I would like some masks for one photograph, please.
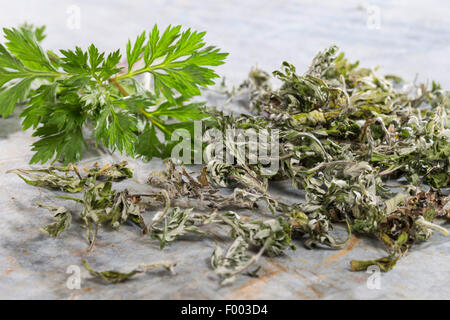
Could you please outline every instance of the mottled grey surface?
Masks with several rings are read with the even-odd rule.
[[[434,235],[430,241],[415,247],[391,272],[382,275],[380,290],[369,290],[366,284],[370,274],[349,272],[350,259],[376,258],[385,254],[383,247],[372,239],[353,237],[345,250],[337,251],[324,249],[311,251],[304,249],[299,241],[297,251],[288,251],[284,257],[262,259],[261,278],[240,277],[232,286],[220,288],[217,278],[209,267],[209,258],[214,248],[214,240],[222,241],[225,237],[220,233],[208,239],[186,237],[160,251],[157,243],[140,234],[134,226],[125,226],[118,232],[106,229],[100,232],[95,251],[87,255],[83,229],[77,218],[67,233],[55,241],[40,232],[38,228],[52,221],[46,209],[35,207],[35,201],[52,203],[52,192],[27,186],[14,175],[4,173],[11,168],[26,167],[31,155],[30,145],[34,140],[29,131],[22,132],[17,118],[0,119],[0,183],[3,189],[0,195],[0,298],[53,299],[213,299],[325,299],[348,298],[354,299],[391,298],[450,298],[450,242],[444,236]],[[265,1],[260,0],[240,1],[18,1],[1,2],[0,26],[14,26],[24,21],[48,25],[49,36],[44,43],[48,48],[55,49],[95,43],[104,50],[123,48],[127,39],[157,23],[161,25],[178,24],[208,31],[207,40],[231,53],[226,65],[220,67],[219,72],[233,84],[238,84],[246,75],[251,66],[256,65],[267,70],[278,68],[282,60],[289,60],[303,71],[317,50],[334,43],[342,47],[352,59],[360,59],[363,65],[383,65],[386,72],[397,73],[411,81],[418,72],[420,80],[436,79],[449,88],[450,26],[448,22],[450,6],[448,1],[374,1],[368,4],[378,6],[380,13],[380,30],[367,27],[367,3],[360,1]],[[174,277],[163,271],[149,272],[125,283],[110,286],[93,279],[83,270],[81,290],[69,290],[66,286],[68,265],[80,265],[81,257],[86,257],[93,266],[100,269],[114,268],[126,271],[140,264],[166,260],[180,261]],[[129,160],[137,175],[132,182],[117,184],[118,189],[127,187],[134,192],[145,191],[144,182],[149,171],[163,167],[160,161],[146,163]],[[67,26],[67,9],[75,3],[81,10],[81,29],[70,30]],[[104,155],[93,152],[83,165],[99,160],[103,163],[123,159],[117,155]],[[281,183],[274,191],[279,194],[288,194],[292,201],[302,196]],[[69,208],[77,210],[69,201]]]

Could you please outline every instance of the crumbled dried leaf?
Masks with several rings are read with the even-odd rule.
[[[147,265],[141,265],[137,268],[131,271],[126,273],[113,270],[101,271],[97,271],[92,268],[84,258],[82,261],[83,266],[87,269],[92,276],[99,277],[107,282],[112,283],[119,283],[127,280],[134,276],[134,275],[147,272],[149,270],[155,269],[159,267],[163,267],[171,273],[174,273],[173,269],[177,264],[177,262],[172,262],[164,261],[151,264]]]

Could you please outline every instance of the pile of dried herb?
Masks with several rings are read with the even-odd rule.
[[[133,194],[126,190],[113,190],[113,183],[133,176],[125,163],[90,168],[82,172],[74,165],[15,171],[27,184],[81,195],[63,197],[80,203],[80,213],[73,213],[62,207],[47,207],[54,215],[55,222],[42,229],[54,238],[69,228],[73,214],[80,214],[85,225],[87,241],[91,250],[95,248],[96,235],[102,225],[108,224],[117,229],[125,222],[133,222],[146,235],[159,242],[161,249],[189,232],[205,236],[204,225],[227,229],[231,242],[226,250],[218,245],[211,258],[211,265],[224,284],[232,282],[242,272],[256,277],[258,269],[255,265],[262,255],[276,256],[295,246],[295,242],[303,240],[306,247],[325,246],[337,249],[344,247],[347,240],[336,238],[332,231],[336,224],[344,224],[350,233],[374,235],[386,245],[389,254],[376,260],[351,262],[351,270],[365,270],[372,264],[387,272],[416,242],[428,240],[435,231],[448,234],[447,230],[435,222],[438,218],[448,222],[450,206],[441,189],[448,189],[450,182],[450,132],[448,125],[450,94],[433,81],[432,86],[409,84],[396,76],[379,76],[374,69],[362,68],[350,62],[333,46],[317,54],[306,73],[298,74],[294,66],[284,61],[282,69],[272,74],[282,82],[279,88],[272,88],[270,74],[260,70],[252,70],[249,79],[231,92],[224,90],[231,100],[243,95],[249,99],[243,105],[243,113],[235,115],[209,108],[199,109],[200,105],[182,104],[198,92],[198,86],[210,84],[215,74],[202,65],[220,65],[225,55],[209,47],[198,52],[203,34],[187,31],[181,35],[178,28],[168,28],[160,38],[156,27],[145,44],[145,33],[127,47],[128,71],[121,75],[116,66],[120,56],[118,52],[105,58],[92,46],[88,51],[62,51],[63,57],[39,49],[38,29],[27,28],[18,30],[6,30],[9,51],[0,46],[1,86],[20,76],[24,80],[0,91],[0,102],[13,92],[20,91],[20,85],[42,76],[43,84],[29,95],[20,93],[2,112],[9,115],[16,102],[24,100],[31,106],[23,112],[25,126],[35,126],[43,139],[35,144],[36,154],[32,161],[46,161],[54,157],[69,162],[80,158],[82,153],[68,157],[62,143],[58,150],[44,150],[51,139],[65,139],[61,133],[78,129],[87,121],[95,124],[94,134],[98,142],[133,156],[149,159],[153,156],[168,158],[172,145],[155,142],[155,128],[161,129],[167,139],[165,128],[190,127],[191,120],[203,118],[205,127],[221,131],[223,139],[206,139],[202,146],[215,151],[215,155],[227,154],[235,161],[231,163],[217,156],[208,159],[197,177],[170,159],[166,160],[167,170],[149,173],[149,193]],[[240,138],[240,132],[251,129],[280,137],[275,159],[278,170],[271,170],[268,165],[271,159],[253,158],[251,142]],[[293,188],[306,191],[305,201],[290,203],[272,196],[269,191],[271,181],[289,180]],[[37,61],[28,59],[12,44],[19,35],[41,55],[40,67],[50,70],[35,70],[29,79],[22,75],[37,67]],[[114,283],[151,268],[143,267],[128,273],[109,271],[98,273],[84,263],[91,273]],[[231,210],[256,209],[266,206],[273,214],[248,221]],[[140,88],[139,79],[131,78],[141,70],[154,75],[154,89]],[[66,112],[83,114],[78,122],[67,118]],[[132,65],[142,59],[145,66],[135,72]],[[166,57],[154,67],[152,57]],[[161,265],[171,270],[174,264],[166,262],[150,267]],[[176,59],[186,55],[185,66]],[[171,117],[180,122],[161,123]],[[154,206],[161,206],[165,209],[155,213]],[[165,70],[164,74],[156,73],[157,66]],[[161,92],[164,102],[156,102]],[[127,78],[130,82],[117,83]],[[232,129],[237,135],[228,135]],[[274,147],[268,142],[266,149]],[[124,125],[133,122],[136,126]]]
[[[291,236],[307,233],[306,247],[318,244],[341,249],[346,241],[334,238],[331,232],[334,223],[345,222],[350,232],[375,235],[386,244],[390,252],[389,256],[371,261],[351,261],[352,270],[364,270],[371,265],[377,265],[384,271],[390,270],[415,242],[427,240],[435,230],[448,235],[448,231],[432,222],[437,218],[449,219],[448,197],[444,197],[438,188],[448,188],[450,181],[450,131],[448,127],[448,112],[450,108],[450,94],[434,82],[429,90],[425,85],[407,84],[397,76],[380,76],[372,69],[360,68],[357,63],[351,63],[333,46],[317,54],[307,72],[300,76],[293,65],[284,61],[282,70],[272,74],[282,82],[280,89],[272,89],[269,74],[259,70],[252,70],[249,79],[228,95],[246,94],[251,100],[244,106],[250,113],[233,116],[218,112],[212,113],[223,133],[230,129],[279,131],[279,170],[272,173],[266,169],[267,164],[260,161],[252,162],[249,143],[240,149],[226,148],[237,160],[237,165],[233,167],[215,159],[207,165],[212,180],[224,186],[231,186],[251,177],[253,182],[246,188],[271,202],[267,187],[273,180],[289,180],[294,188],[306,190],[306,201],[292,207],[273,202],[277,214],[286,215],[291,227]],[[236,142],[236,137],[224,135],[225,141],[216,141],[215,149]],[[394,180],[401,184],[394,185],[386,183]],[[399,194],[394,189],[404,189]]]

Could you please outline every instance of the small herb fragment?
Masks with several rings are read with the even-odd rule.
[[[162,267],[169,271],[170,273],[174,274],[174,267],[178,264],[175,262],[168,262],[164,261],[148,265],[140,265],[138,268],[126,273],[120,272],[114,270],[102,271],[96,271],[89,265],[85,259],[83,259],[82,262],[83,265],[89,272],[92,276],[98,277],[110,283],[118,283],[123,282],[129,279],[135,275],[138,274],[147,272],[148,270],[152,270],[157,268]]]

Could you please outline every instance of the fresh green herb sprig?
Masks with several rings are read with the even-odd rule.
[[[149,160],[155,157],[167,157],[174,143],[170,139],[174,131],[181,128],[192,132],[192,121],[207,116],[200,108],[205,104],[189,101],[192,97],[200,95],[200,88],[213,84],[218,75],[210,68],[223,64],[227,54],[212,46],[206,46],[204,40],[205,32],[199,32],[189,29],[182,31],[180,26],[169,26],[161,33],[156,24],[151,31],[140,34],[134,42],[128,41],[126,48],[126,68],[121,67],[122,54],[119,50],[106,54],[92,44],[85,50],[78,47],[72,50],[60,50],[58,54],[44,49],[40,42],[45,38],[44,29],[26,25],[19,28],[3,29],[6,43],[0,45],[0,116],[6,117],[12,114],[17,104],[25,102],[28,107],[21,113],[23,129],[34,128],[33,136],[40,137],[31,147],[35,153],[30,162],[35,163],[59,160],[66,163],[79,161],[87,147],[85,127],[90,127],[96,144],[101,144],[112,151],[117,150],[124,154]],[[140,78],[141,74],[150,74],[153,84],[150,88],[146,88]]]

